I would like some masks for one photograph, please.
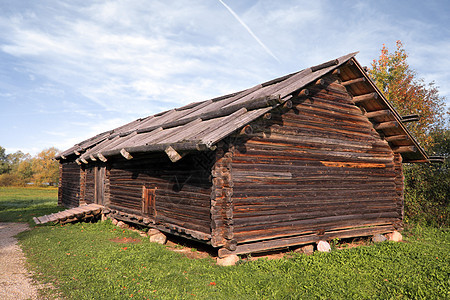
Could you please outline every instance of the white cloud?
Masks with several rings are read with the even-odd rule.
[[[7,115],[42,117],[71,139],[54,135],[58,130],[47,130],[47,137],[39,139],[48,144],[53,143],[61,148],[137,118],[195,101],[199,101],[243,89],[264,81],[355,51],[361,51],[357,58],[365,66],[378,56],[382,43],[395,47],[395,40],[400,39],[405,43],[411,65],[427,82],[435,80],[442,94],[450,98],[450,91],[446,83],[450,81],[450,63],[447,52],[450,47],[450,38],[444,34],[437,40],[435,36],[441,27],[430,18],[413,18],[402,11],[394,18],[395,11],[389,12],[382,3],[370,1],[311,1],[301,0],[279,1],[225,1],[280,62],[275,61],[248,33],[218,1],[182,0],[174,2],[159,0],[73,2],[60,0],[31,1],[26,7],[18,1],[6,10],[0,10],[0,101],[9,105]],[[72,124],[73,120],[79,120],[77,127]]]
[[[1,47],[4,52],[24,59],[28,67],[33,73],[70,87],[107,110],[132,113],[139,112],[143,102],[151,103],[157,101],[184,102],[186,97],[196,94],[197,87],[190,82],[194,73],[202,80],[201,73],[227,67],[207,63],[209,58],[221,53],[222,46],[217,44],[198,45],[188,41],[183,41],[183,33],[180,40],[173,37],[179,25],[191,17],[184,11],[169,10],[169,6],[160,3],[154,4],[164,11],[147,15],[149,20],[163,18],[167,32],[160,31],[159,24],[154,28],[152,22],[136,23],[145,17],[146,10],[142,13],[136,8],[125,2],[114,3],[99,3],[79,9],[74,7],[69,9],[87,13],[79,18],[69,19],[63,15],[74,11],[69,11],[54,20],[60,24],[51,32],[34,26],[24,18],[16,17],[9,27],[10,36],[8,42]],[[111,31],[109,25],[115,19],[121,27],[130,27],[137,30],[130,31],[126,29]],[[194,12],[189,2],[184,2],[188,11]],[[201,12],[205,13],[205,7],[200,7]],[[30,59],[39,56],[38,60]]]

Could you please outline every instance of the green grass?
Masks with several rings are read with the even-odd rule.
[[[40,280],[56,283],[59,290],[70,299],[126,299],[132,297],[140,299],[445,299],[450,297],[449,288],[450,235],[448,230],[429,228],[413,228],[406,243],[386,242],[379,244],[305,256],[294,254],[289,258],[274,260],[263,259],[245,262],[232,267],[218,267],[211,258],[191,260],[160,245],[150,243],[133,232],[120,229],[107,222],[93,224],[85,223],[60,226],[44,226],[20,235],[22,246],[33,269],[42,274]],[[111,239],[123,237],[141,238],[142,243],[115,244]]]
[[[256,261],[242,261],[234,267],[218,267],[212,258],[194,260],[169,250],[164,246],[152,243],[131,231],[120,229],[108,222],[84,223],[51,226],[47,225],[35,227],[32,231],[23,232],[19,236],[29,267],[40,281],[52,283],[63,297],[69,299],[290,299],[449,299],[450,249],[450,232],[446,229],[411,227],[404,233],[405,243],[386,242],[378,244],[334,251],[330,253],[315,253],[309,257],[293,253],[290,258],[275,260],[260,259]],[[0,204],[10,210],[16,207],[27,211],[26,203],[36,206],[47,206],[55,208],[54,196],[42,194],[42,203],[25,201],[37,199],[37,195],[27,195],[15,196],[11,190],[11,202],[4,195],[0,196]],[[140,243],[118,243],[111,240],[125,237],[140,239]]]
[[[56,212],[61,210],[61,208],[57,207],[57,188],[41,188],[29,187],[25,188],[15,187],[0,187],[0,222],[26,222],[33,226],[34,223],[32,218]]]

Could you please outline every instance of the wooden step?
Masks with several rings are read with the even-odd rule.
[[[69,209],[48,215],[43,216],[39,217],[34,217],[33,220],[36,224],[42,224],[50,222],[63,222],[67,220],[70,222],[75,220],[80,219],[91,217],[97,215],[102,211],[103,207],[102,205],[94,204],[85,205]]]

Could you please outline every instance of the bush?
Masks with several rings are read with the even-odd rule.
[[[428,153],[435,155],[441,155],[446,157],[445,163],[405,165],[404,171],[405,179],[405,211],[406,221],[413,221],[424,225],[439,226],[449,226],[449,222],[450,210],[449,206],[450,192],[450,172],[449,174],[450,164],[448,158],[450,150],[450,130],[441,130],[432,134],[435,144]]]
[[[25,186],[25,182],[18,176],[19,175],[6,173],[0,175],[0,186],[4,186],[2,187],[9,186]]]

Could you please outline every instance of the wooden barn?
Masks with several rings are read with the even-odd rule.
[[[403,185],[402,162],[428,162],[428,157],[402,123],[410,120],[399,115],[371,80],[352,53],[334,60],[229,95],[191,104],[137,120],[79,143],[57,156],[60,163],[59,203],[67,208],[92,203],[103,205],[113,218],[156,228],[164,232],[203,242],[218,249],[219,256],[266,251],[338,238],[367,236],[401,229],[403,214]]]

